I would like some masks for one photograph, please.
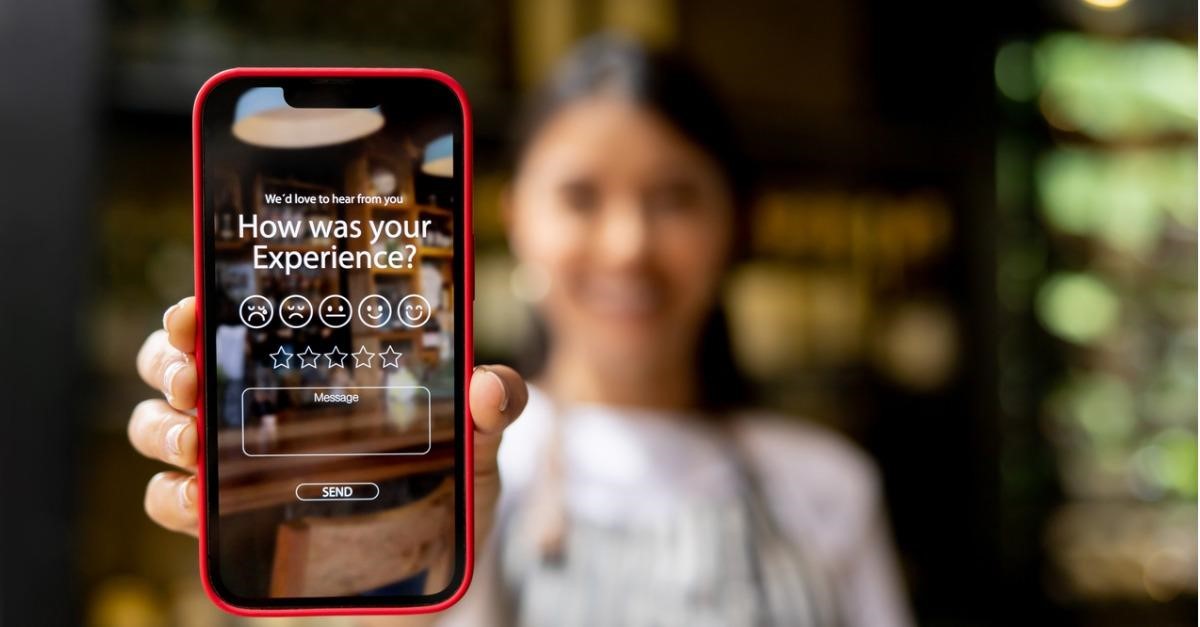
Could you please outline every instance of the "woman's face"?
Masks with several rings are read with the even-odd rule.
[[[511,242],[520,263],[548,279],[548,288],[539,306],[557,348],[587,351],[587,357],[635,373],[659,367],[664,359],[691,358],[702,322],[713,305],[721,275],[729,259],[732,242],[733,205],[726,178],[711,158],[654,112],[614,97],[597,96],[568,106],[541,127],[524,154],[509,197]]]

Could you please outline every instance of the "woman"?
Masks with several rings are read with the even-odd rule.
[[[477,516],[486,544],[473,585],[463,602],[443,616],[394,618],[396,625],[436,620],[456,624],[595,625],[907,625],[910,621],[892,556],[874,468],[852,445],[812,425],[745,409],[739,381],[733,368],[718,298],[722,282],[745,241],[747,179],[724,120],[703,85],[679,62],[615,37],[589,39],[567,59],[530,109],[504,210],[513,253],[533,285],[546,342],[532,387],[502,365],[478,368],[468,393],[477,428]],[[196,391],[192,352],[193,303],[187,299],[165,312],[164,329],[151,336],[139,355],[139,372],[168,399],[140,404],[130,422],[130,438],[140,452],[193,470],[197,435],[191,418],[181,412],[194,406]],[[148,515],[168,528],[195,533],[195,484],[185,472],[167,472],[152,478],[145,497]]]

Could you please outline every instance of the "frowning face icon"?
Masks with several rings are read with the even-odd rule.
[[[377,294],[373,294],[365,297],[360,302],[358,308],[359,319],[367,326],[373,328],[378,328],[384,326],[389,320],[391,316],[391,306],[387,299]]]
[[[327,326],[333,328],[339,328],[344,326],[350,321],[352,310],[352,305],[348,299],[340,295],[331,295],[323,299],[318,306],[318,315],[323,323]]]
[[[246,308],[246,316],[247,320],[259,324],[266,322],[269,317],[269,308],[264,305],[248,305]]]
[[[310,302],[304,296],[293,294],[284,299],[280,304],[279,311],[280,317],[284,324],[292,328],[299,328],[305,326],[310,322],[313,315],[313,308]]]
[[[239,308],[239,315],[244,324],[248,327],[258,329],[265,327],[271,321],[273,314],[273,309],[272,304],[269,299],[260,295],[251,295],[243,300]]]

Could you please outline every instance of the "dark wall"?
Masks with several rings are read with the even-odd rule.
[[[0,475],[5,480],[0,506],[3,570],[0,591],[0,622],[12,625],[79,625],[79,597],[73,577],[76,541],[74,521],[78,456],[80,369],[75,366],[84,354],[79,329],[86,285],[81,281],[80,266],[89,248],[89,214],[92,167],[99,20],[96,3],[66,0],[7,2],[0,9],[0,67],[5,83],[0,92],[0,229],[4,243],[0,250],[5,286],[0,301],[0,327],[3,331],[3,428]]]

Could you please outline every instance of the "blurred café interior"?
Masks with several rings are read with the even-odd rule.
[[[749,261],[738,268],[727,294],[738,365],[751,377],[759,404],[838,429],[866,449],[881,468],[890,519],[914,609],[921,625],[1194,625],[1197,587],[1196,172],[1197,83],[1196,4],[1174,0],[1047,0],[979,6],[963,3],[623,0],[407,2],[364,0],[337,5],[259,0],[113,0],[72,11],[65,21],[11,14],[93,61],[69,71],[82,85],[65,89],[69,119],[87,132],[48,135],[46,153],[84,153],[64,161],[81,203],[61,207],[81,228],[76,330],[55,341],[80,349],[73,421],[56,436],[76,454],[74,463],[37,461],[69,490],[59,496],[63,523],[30,533],[66,533],[69,539],[46,558],[71,570],[62,625],[249,625],[212,607],[198,583],[195,540],[157,529],[142,513],[140,488],[159,465],[136,456],[124,434],[129,410],[149,392],[133,372],[134,353],[166,308],[192,288],[190,112],[196,89],[212,73],[231,66],[425,66],[449,71],[467,88],[476,118],[477,360],[517,363],[530,323],[506,248],[498,204],[509,166],[512,121],[523,96],[574,41],[599,30],[618,30],[683,52],[710,78],[729,109],[759,179]],[[297,619],[287,624],[346,625],[347,619]],[[50,73],[62,57],[24,60]]]

